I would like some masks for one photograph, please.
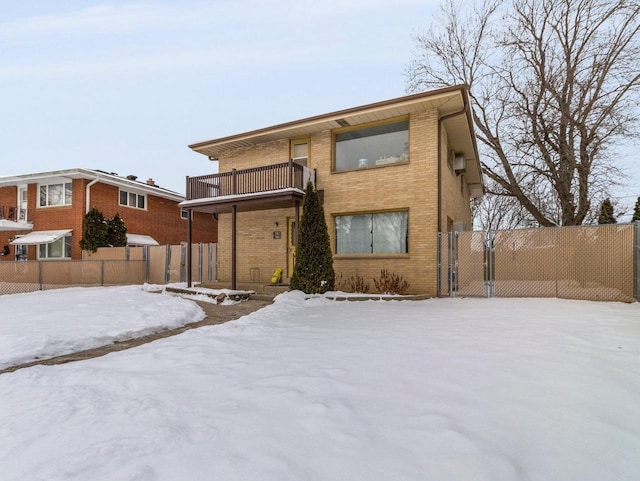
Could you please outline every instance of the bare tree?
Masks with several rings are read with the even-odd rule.
[[[540,226],[578,225],[593,218],[599,202],[620,179],[614,160],[615,148],[619,140],[637,133],[640,53],[639,36],[640,4],[637,0],[485,0],[479,5],[464,8],[453,0],[447,0],[428,33],[416,36],[416,58],[407,68],[408,90],[413,92],[429,88],[462,83],[469,85],[474,119],[481,148],[483,172],[488,180],[488,193],[516,200]]]

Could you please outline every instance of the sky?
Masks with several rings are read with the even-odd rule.
[[[322,296],[306,297],[299,290],[279,295],[273,304],[234,321],[195,329],[123,351],[61,365],[28,367],[0,375],[0,463],[3,481],[34,479],[76,481],[218,479],[228,481],[406,480],[507,481],[532,480],[559,481],[636,481],[640,466],[640,420],[637,403],[640,393],[640,304],[553,299],[433,299],[421,301],[337,302]],[[184,299],[144,292],[148,285],[104,288],[78,288],[0,296],[0,321],[0,366],[15,364],[34,357],[50,357],[64,348],[77,351],[152,329],[193,322],[202,315],[198,306]]]
[[[404,69],[412,57],[412,34],[429,20],[437,0],[361,0],[293,1],[225,0],[203,1],[68,1],[45,2],[28,0],[4,4],[0,26],[0,101],[4,112],[0,126],[0,143],[3,147],[0,176],[78,167],[99,169],[124,175],[133,174],[144,180],[152,176],[160,186],[184,193],[186,176],[213,173],[218,166],[187,148],[191,143],[405,95]]]
[[[407,94],[404,71],[414,55],[414,35],[425,30],[438,6],[439,0],[371,0],[281,1],[239,0],[129,1],[122,0],[46,2],[29,0],[4,3],[0,23],[0,99],[3,111],[0,127],[1,160],[0,176],[74,168],[99,169],[124,176],[132,174],[143,180],[152,177],[159,185],[184,194],[186,177],[216,172],[217,165],[187,148],[189,144],[400,96]],[[632,187],[621,188],[615,193],[634,201],[640,186],[640,175],[633,168],[635,147],[623,149],[620,162]]]

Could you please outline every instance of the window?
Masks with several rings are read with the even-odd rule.
[[[408,211],[401,212],[392,212],[337,216],[335,218],[336,254],[356,254],[408,253]]]
[[[39,244],[38,249],[38,255],[39,259],[58,259],[71,258],[71,249],[72,241],[71,243],[72,236],[66,236],[48,244]]]
[[[119,205],[125,206],[142,209],[146,209],[146,196],[143,194],[139,194],[122,190],[120,190],[119,201]]]
[[[296,163],[303,166],[308,166],[309,150],[309,139],[303,139],[301,140],[291,140],[290,151],[291,159]]]
[[[72,205],[72,182],[67,182],[65,183],[49,184],[43,184],[39,185],[39,206],[43,207],[50,206]]]
[[[409,139],[408,137],[409,123],[408,119],[388,123],[373,125],[367,127],[337,131],[334,136],[335,149],[334,154],[334,170],[339,171],[380,166],[409,161],[408,148]]]
[[[180,215],[182,219],[188,220],[189,218],[189,210],[181,208],[180,211]],[[193,219],[193,213],[191,218]]]

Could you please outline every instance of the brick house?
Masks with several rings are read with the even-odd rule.
[[[84,216],[89,209],[94,207],[101,211],[107,219],[119,213],[126,226],[129,245],[151,245],[178,244],[187,240],[187,212],[179,207],[179,203],[185,199],[182,195],[157,186],[151,178],[146,182],[137,181],[135,176],[122,177],[102,171],[78,168],[66,170],[0,177],[0,248],[5,255],[0,256],[0,260],[12,260],[82,259],[82,252],[79,246],[82,235],[82,225]],[[210,214],[195,212],[193,216],[192,242],[217,242],[217,223]]]
[[[439,231],[471,229],[470,199],[483,195],[483,185],[466,86],[454,86],[321,115],[190,145],[191,149],[219,162],[219,174],[187,178],[186,201],[180,205],[196,212],[214,213],[219,219],[219,281],[228,286],[257,288],[268,283],[275,268],[282,268],[285,282],[292,275],[298,222],[306,179],[312,179],[322,199],[331,240],[336,276],[362,276],[372,286],[371,279],[379,277],[381,269],[387,269],[400,275],[411,283],[411,293],[437,295],[437,235]]]

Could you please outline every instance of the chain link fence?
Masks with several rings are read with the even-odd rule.
[[[138,247],[102,248],[92,254],[85,254],[83,260],[30,261],[0,261],[0,295],[21,293],[76,286],[106,286],[149,283],[161,285],[186,281],[186,254],[187,244],[175,245]],[[202,283],[217,281],[217,244],[192,244],[192,281]]]
[[[439,234],[438,293],[442,296],[528,297],[553,297],[575,299],[631,302],[640,299],[638,274],[640,270],[640,221],[633,224],[623,224],[526,229],[478,232],[451,232]]]

